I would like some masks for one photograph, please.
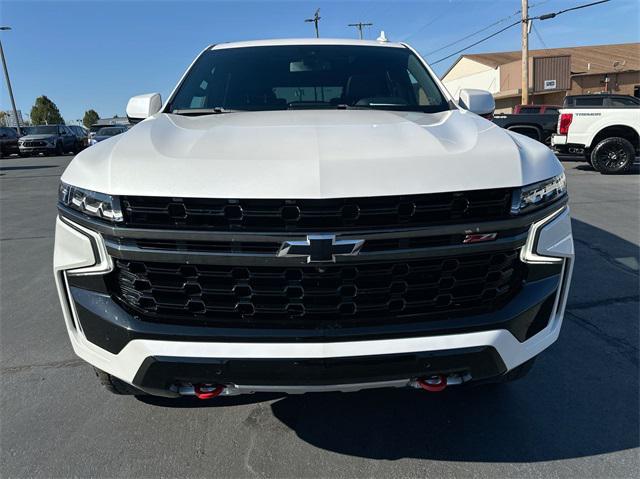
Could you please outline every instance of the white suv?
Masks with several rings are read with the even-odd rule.
[[[491,94],[474,90],[462,91],[459,99],[452,98],[420,56],[406,44],[366,41],[307,39],[232,43],[210,46],[198,56],[164,105],[156,93],[132,98],[126,112],[138,125],[77,155],[61,178],[53,271],[74,352],[94,366],[103,383],[114,392],[170,396],[193,395],[202,398],[261,391],[300,392],[410,386],[436,392],[457,383],[512,380],[529,371],[533,358],[557,339],[566,302],[574,254],[563,168],[549,148],[533,140],[499,128],[482,117],[494,108]]]

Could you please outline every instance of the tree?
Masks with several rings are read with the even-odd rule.
[[[2,111],[0,111],[0,126],[7,126],[7,118],[8,116],[6,112]]]
[[[84,116],[82,122],[85,127],[88,128],[97,122],[100,118],[98,114],[95,110],[92,109],[85,111]]]
[[[47,97],[44,95],[37,98],[34,105],[31,110],[30,115],[31,120],[34,125],[51,124],[65,124],[57,106]]]

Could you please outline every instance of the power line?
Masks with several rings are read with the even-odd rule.
[[[545,20],[554,18],[559,15],[567,12],[576,10],[592,6],[609,2],[611,0],[602,0],[594,2],[587,4],[581,5],[567,9],[561,10],[554,13],[550,13],[534,17],[527,18],[527,20],[535,20],[533,19]]]
[[[534,32],[540,42],[545,49],[548,48],[541,35],[536,27],[536,25],[531,20],[531,25]]]
[[[463,48],[453,53],[434,62],[429,62],[430,65],[434,65],[452,57],[462,52],[499,34],[521,23],[521,19],[515,22],[479,40],[474,43]]]
[[[609,2],[611,0],[601,0],[587,4],[581,5],[553,13],[545,14],[534,17],[529,17],[524,20],[519,20],[471,44],[453,53],[434,62],[430,62],[430,65],[434,65],[452,57],[497,35],[516,25],[520,24],[524,21],[541,20],[545,20],[554,18],[559,15],[568,12],[592,6]]]
[[[425,54],[428,56],[446,49],[451,46],[458,44],[467,39],[477,35],[489,29],[494,26],[504,22],[512,18],[520,13],[519,11],[514,14],[496,21],[493,23],[481,29],[467,35],[455,41],[445,45],[437,49]]]
[[[495,26],[521,14],[521,10],[517,10],[514,14],[508,16],[500,19],[488,25],[453,42],[447,44],[437,49],[425,54],[428,56],[438,52],[446,49],[451,46],[458,44],[467,39],[477,35]],[[546,3],[551,0],[545,0],[532,5],[528,8],[530,9],[538,7]]]

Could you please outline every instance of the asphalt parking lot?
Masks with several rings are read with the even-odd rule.
[[[333,393],[298,396],[262,395],[223,398],[210,402],[159,400],[114,396],[101,389],[90,367],[74,356],[63,323],[51,272],[56,196],[59,177],[72,156],[0,159],[0,362],[2,370],[0,392],[1,477],[193,477],[197,476],[234,477],[633,477],[639,471],[639,255],[639,169],[622,176],[601,176],[586,164],[566,159],[577,257],[567,315],[559,341],[542,355],[528,378],[510,385],[431,394],[413,390],[385,390],[345,394]]]

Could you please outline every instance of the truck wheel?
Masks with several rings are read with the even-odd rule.
[[[590,157],[592,166],[598,171],[603,174],[617,174],[626,172],[632,167],[635,157],[635,148],[627,139],[619,137],[610,137],[599,142],[593,149]]]
[[[56,146],[56,153],[59,157],[60,156],[64,155],[64,151],[63,144],[60,142],[58,142]]]
[[[145,395],[144,392],[113,376],[98,369],[94,368],[95,373],[102,385],[111,393],[119,395]]]

